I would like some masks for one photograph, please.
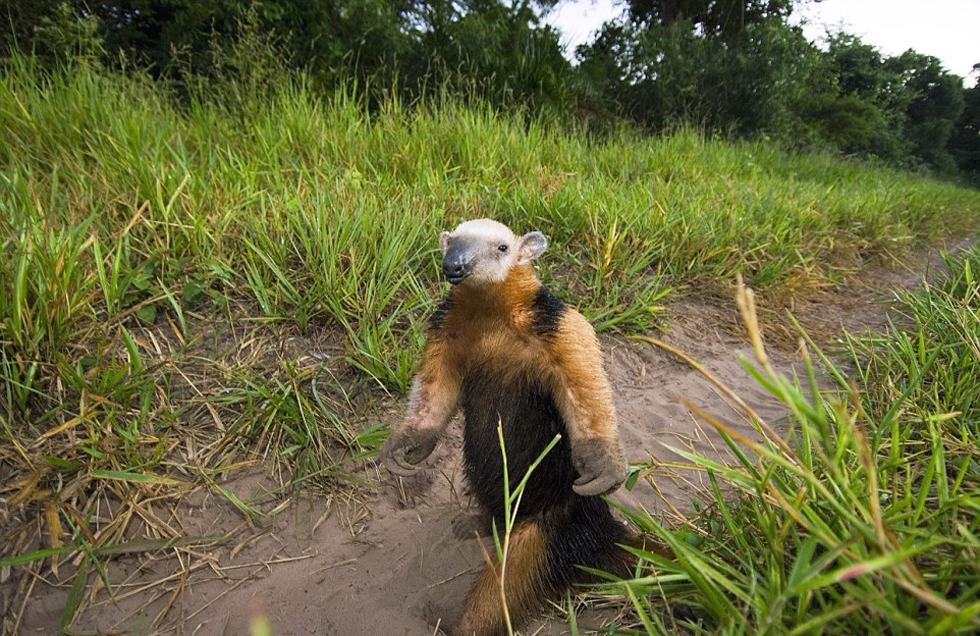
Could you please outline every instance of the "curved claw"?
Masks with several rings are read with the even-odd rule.
[[[438,440],[438,434],[431,431],[422,431],[407,429],[391,435],[381,449],[380,458],[390,472],[401,477],[408,477],[416,473],[419,465],[430,455]]]
[[[390,455],[383,459],[383,462],[386,468],[393,474],[403,477],[408,477],[412,476],[418,471],[418,467],[407,462],[395,456]]]
[[[573,463],[579,475],[572,486],[573,491],[582,496],[593,496],[609,494],[621,486],[625,482],[627,475],[626,464],[617,441],[601,439],[589,439],[580,441],[573,449]]]
[[[400,465],[392,463],[386,464],[386,468],[393,474],[400,477],[410,477],[415,475],[418,471],[418,467],[410,467],[406,468]]]
[[[391,442],[386,442],[381,450],[380,457],[382,462],[389,472],[398,476],[407,477],[414,475],[419,468],[405,458],[406,450],[404,446],[392,448]]]
[[[607,473],[588,477],[584,476],[580,477],[573,483],[572,487],[573,491],[582,496],[595,496],[608,494],[618,489],[624,480],[614,473]]]
[[[408,465],[413,467],[426,459],[431,453],[431,448],[428,449],[420,445],[409,447],[404,450],[404,461],[400,463],[404,467]]]

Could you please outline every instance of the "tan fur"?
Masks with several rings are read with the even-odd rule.
[[[532,318],[531,301],[540,284],[529,264],[513,267],[502,285],[468,289],[455,289],[454,302],[445,320],[449,327],[441,338],[434,338],[424,353],[423,370],[434,369],[421,375],[425,388],[435,396],[459,391],[459,378],[464,376],[468,365],[487,360],[508,360],[508,370],[516,375],[532,368],[536,376],[551,384],[572,441],[597,437],[613,440],[617,437],[615,414],[611,389],[603,369],[602,353],[593,328],[581,314],[572,308],[566,308],[559,325],[559,336],[549,340],[539,338],[531,332]]]
[[[550,352],[552,364],[558,375],[555,393],[558,407],[566,421],[572,443],[580,439],[601,438],[613,441],[618,437],[612,391],[604,371],[602,352],[593,328],[581,314],[569,308],[565,313],[559,327],[560,334]]]
[[[409,403],[409,412],[404,426],[419,430],[430,430],[443,431],[456,412],[461,378],[456,367],[444,363],[445,355],[443,351],[446,347],[445,343],[438,340],[428,342],[423,353],[423,362],[413,382]]]

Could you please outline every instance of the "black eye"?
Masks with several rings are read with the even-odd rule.
[[[504,244],[500,244],[497,249],[502,253],[506,253],[508,250],[508,245]]]

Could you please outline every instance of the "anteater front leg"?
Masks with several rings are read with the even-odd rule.
[[[607,494],[617,489],[625,480],[627,474],[625,461],[619,441],[612,392],[603,367],[601,348],[593,328],[583,316],[576,311],[569,309],[564,312],[558,327],[558,337],[547,343],[554,370],[554,394],[567,430],[573,464],[579,475],[572,487],[578,495],[587,496]]]
[[[458,407],[460,384],[459,375],[448,361],[441,340],[431,340],[426,344],[420,369],[413,381],[406,419],[402,426],[391,433],[380,451],[381,460],[390,472],[400,476],[410,476],[416,471],[417,465],[430,455]]]

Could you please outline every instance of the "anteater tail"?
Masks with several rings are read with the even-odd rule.
[[[598,579],[578,566],[605,571],[621,576],[628,576],[636,559],[618,545],[627,541],[627,529],[612,516],[606,503],[598,497],[573,497],[570,509],[550,511],[544,514],[520,519],[513,529],[503,576],[503,586],[511,624],[515,627],[547,601],[560,599],[566,590],[577,584],[594,582]],[[506,633],[506,621],[500,589],[501,572],[499,562],[483,571],[466,599],[464,613],[455,632],[459,636],[496,636]]]

